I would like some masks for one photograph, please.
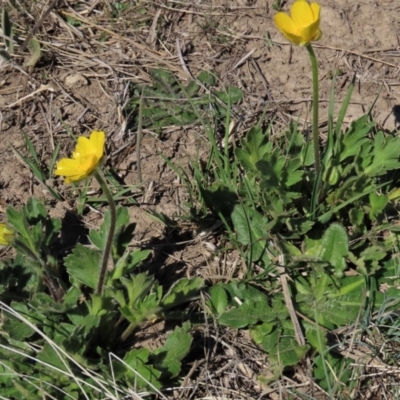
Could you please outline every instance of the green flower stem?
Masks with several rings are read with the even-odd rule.
[[[318,70],[318,66],[316,56],[310,42],[305,47],[307,48],[310,58],[312,67],[313,89],[313,105],[312,103],[313,111],[313,115],[312,132],[315,163],[314,161],[316,175],[318,175],[321,166],[319,144],[318,121],[319,120],[318,113],[319,103]]]
[[[124,341],[131,335],[135,328],[136,328],[137,324],[135,324],[131,323],[125,330],[121,336],[121,340]]]
[[[102,261],[98,283],[97,288],[95,293],[101,296],[103,292],[105,279],[107,271],[108,263],[112,248],[116,224],[116,210],[115,203],[110,190],[107,185],[105,177],[101,170],[98,169],[94,172],[94,176],[100,185],[101,188],[108,201],[110,209],[110,226],[107,238],[105,247],[103,252]]]

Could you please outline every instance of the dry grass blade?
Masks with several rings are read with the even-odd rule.
[[[280,278],[282,286],[283,293],[286,305],[288,309],[290,316],[295,332],[296,339],[299,345],[305,345],[305,339],[299,322],[297,316],[296,312],[294,308],[292,300],[287,281],[286,273],[284,267],[277,267],[277,269],[280,274]],[[279,258],[279,265],[285,265],[284,259],[284,255],[280,253]]]
[[[0,309],[3,311],[8,313],[28,326],[44,339],[53,349],[58,356],[66,371],[60,369],[52,365],[46,363],[40,360],[23,353],[18,350],[2,345],[0,347],[1,347],[31,359],[44,365],[50,369],[54,369],[60,373],[64,374],[73,380],[77,384],[80,389],[82,394],[85,398],[89,399],[85,389],[83,387],[89,387],[95,392],[109,395],[109,400],[120,400],[113,394],[113,390],[122,393],[119,388],[112,388],[109,382],[104,381],[100,376],[100,378],[93,372],[83,367],[73,358],[28,320],[22,315],[4,303],[0,301]],[[71,370],[66,360],[67,360],[77,367],[85,375],[95,382],[97,386],[90,383],[86,380],[78,377]]]

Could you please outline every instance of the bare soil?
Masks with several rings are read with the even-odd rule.
[[[123,113],[124,106],[129,97],[130,83],[151,84],[149,68],[160,67],[173,71],[183,84],[203,70],[218,73],[220,87],[231,85],[241,88],[245,94],[244,100],[233,108],[234,116],[241,121],[238,134],[243,135],[266,108],[283,129],[289,120],[298,121],[305,130],[309,127],[311,100],[311,74],[308,55],[304,48],[290,46],[273,25],[273,0],[122,1],[118,3],[102,0],[84,2],[61,0],[39,25],[35,26],[51,2],[20,0],[16,9],[4,0],[0,4],[7,9],[16,28],[15,54],[10,62],[2,62],[0,68],[0,211],[23,204],[32,196],[44,199],[52,215],[63,218],[67,211],[76,213],[76,192],[50,174],[47,183],[64,194],[65,201],[57,203],[12,150],[11,146],[27,156],[23,134],[27,135],[34,144],[44,168],[48,165],[57,142],[61,141],[61,156],[69,156],[74,144],[68,133],[87,136],[91,130],[104,130],[107,134],[107,164],[115,169],[124,185],[132,187],[132,195],[139,204],[130,206],[131,219],[137,223],[137,240],[132,246],[154,245],[153,267],[167,280],[173,280],[176,274],[199,275],[212,282],[238,275],[243,264],[236,254],[218,256],[209,249],[220,244],[218,236],[209,237],[204,241],[198,239],[198,227],[178,220],[178,230],[170,230],[149,216],[148,211],[163,213],[174,219],[188,212],[184,205],[187,195],[185,188],[160,155],[185,168],[195,156],[206,151],[207,143],[200,125],[165,127],[160,136],[145,130],[140,149],[144,193],[140,189],[137,167],[136,132],[129,129],[131,117]],[[320,126],[322,138],[326,128],[328,100],[334,71],[341,70],[334,89],[338,109],[354,76],[357,83],[345,121],[350,122],[367,112],[375,101],[372,116],[382,128],[395,134],[400,120],[400,85],[398,79],[400,48],[397,31],[400,25],[400,6],[394,0],[321,0],[322,14],[321,19],[322,39],[314,46],[320,65]],[[207,337],[211,344],[200,360],[193,361],[185,384],[196,389],[173,394],[177,398],[191,398],[209,395],[232,399],[279,398],[279,388],[262,386],[256,379],[268,366],[263,354],[255,348],[250,339],[215,327],[197,331],[199,343]],[[29,51],[19,52],[21,43],[34,27],[42,48],[42,57],[34,68],[21,68],[29,57]],[[286,386],[302,386],[305,392],[316,394],[311,382],[302,381],[295,375],[281,382],[281,391]],[[102,222],[96,211],[87,206],[84,216],[85,223],[92,227]],[[49,83],[52,90],[35,91]],[[118,11],[115,4],[127,6]],[[291,2],[283,2],[287,11]]]

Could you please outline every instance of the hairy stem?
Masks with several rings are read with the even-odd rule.
[[[103,251],[100,273],[97,288],[95,293],[101,296],[103,292],[105,280],[106,277],[108,264],[112,248],[116,224],[116,209],[114,200],[110,191],[106,183],[106,179],[100,169],[95,171],[94,176],[100,185],[101,188],[108,201],[110,209],[110,226],[107,238],[105,247]]]
[[[313,111],[312,134],[313,139],[314,155],[315,160],[314,162],[316,175],[318,175],[321,166],[319,144],[318,121],[319,96],[318,77],[318,66],[316,56],[310,42],[305,46],[307,49],[310,57],[312,68],[313,90],[313,105],[312,103]]]

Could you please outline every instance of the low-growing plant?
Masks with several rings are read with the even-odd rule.
[[[0,356],[1,362],[0,386],[2,395],[6,394],[11,398],[36,398],[45,393],[56,398],[97,398],[103,386],[112,394],[113,388],[124,394],[131,390],[158,390],[166,381],[170,383],[179,375],[182,360],[188,353],[191,345],[190,322],[185,322],[169,335],[164,345],[151,351],[144,347],[132,348],[136,331],[145,323],[168,317],[169,310],[194,298],[204,283],[200,278],[180,278],[167,289],[152,275],[147,272],[144,263],[150,256],[150,250],[133,249],[129,247],[134,235],[135,224],[130,223],[127,207],[116,206],[101,167],[105,144],[105,132],[93,131],[89,138],[79,136],[72,157],[59,160],[54,174],[66,177],[66,184],[77,184],[93,176],[97,179],[109,204],[99,230],[91,229],[80,239],[66,222],[49,216],[45,207],[38,199],[32,198],[21,208],[8,207],[6,211],[7,223],[0,224],[0,244],[15,247],[16,258],[0,262],[0,303],[2,311]],[[16,381],[15,377],[25,377]]]
[[[60,147],[58,143],[48,166],[42,163],[28,135],[23,134],[27,151],[12,149],[32,172],[36,180],[47,189],[55,201],[65,200],[59,191],[50,184],[52,175],[64,176],[66,185],[73,185],[77,194],[76,211],[78,219],[84,214],[88,202],[97,207],[106,204],[103,224],[96,230],[82,226],[75,232],[66,219],[50,218],[44,203],[33,197],[21,208],[8,207],[6,211],[6,223],[0,224],[0,245],[13,247],[16,253],[14,258],[0,263],[0,307],[2,311],[0,358],[9,361],[1,364],[0,386],[9,396],[30,398],[42,393],[59,398],[95,398],[102,390],[113,398],[112,392],[127,393],[131,390],[153,392],[178,379],[181,369],[181,362],[191,348],[190,321],[186,321],[169,335],[164,345],[151,351],[139,345],[132,349],[136,333],[143,325],[168,317],[170,310],[195,298],[205,282],[199,278],[180,278],[167,288],[147,271],[146,261],[151,255],[151,251],[129,248],[135,233],[135,224],[130,222],[127,207],[116,204],[122,200],[129,204],[136,204],[129,187],[122,187],[112,168],[103,168],[105,145],[105,133],[94,130],[89,137],[69,135],[78,142],[71,158],[64,158],[57,162]],[[137,104],[141,110],[140,117],[142,128],[158,130],[172,124],[191,124],[200,118],[207,119],[209,125],[227,114],[226,104],[239,102],[243,93],[238,89],[216,90],[217,79],[213,74],[205,72],[183,87],[172,73],[158,69],[151,72],[155,83],[151,86],[134,86],[132,99],[125,111],[135,113]],[[88,196],[91,178],[96,178],[103,194]]]
[[[355,377],[348,367],[351,361],[340,348],[340,336],[329,335],[337,328],[355,329],[367,325],[371,315],[384,307],[388,311],[396,309],[400,304],[397,246],[399,228],[395,221],[397,215],[400,137],[379,130],[369,114],[360,117],[344,129],[343,123],[354,85],[353,81],[343,102],[338,117],[334,119],[334,77],[329,106],[327,141],[321,147],[318,129],[318,72],[316,58],[310,42],[320,38],[320,5],[302,0],[291,5],[291,17],[281,12],[276,15],[275,22],[286,38],[295,44],[306,47],[310,55],[313,74],[313,114],[311,142],[294,122],[281,134],[272,134],[274,127],[273,120],[265,127],[261,122],[249,130],[230,153],[225,145],[219,152],[211,139],[211,155],[207,167],[202,170],[200,162],[194,163],[195,179],[190,189],[211,212],[224,222],[230,240],[242,254],[247,268],[246,281],[215,285],[209,289],[208,309],[221,324],[238,329],[248,328],[254,340],[268,355],[270,369],[258,378],[265,383],[273,382],[289,367],[293,367],[312,355],[312,373],[318,384],[334,398]],[[254,264],[263,269],[262,273],[253,271]],[[257,283],[257,290],[251,283]]]
[[[172,72],[160,69],[152,69],[150,72],[153,82],[151,86],[145,85],[132,85],[132,96],[125,109],[126,113],[139,114],[139,104],[143,102],[142,108],[143,128],[153,130],[160,134],[162,128],[172,125],[183,126],[193,124],[201,119],[211,121],[225,118],[227,110],[226,104],[238,103],[242,98],[243,94],[241,90],[233,86],[223,90],[216,89],[217,79],[216,75],[206,71],[201,72],[196,79],[190,81],[187,85],[183,86]],[[132,127],[137,129],[138,119],[134,119]]]

